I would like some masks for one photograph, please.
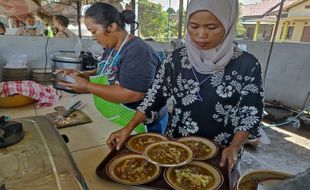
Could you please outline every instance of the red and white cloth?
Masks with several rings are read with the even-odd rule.
[[[30,98],[38,101],[37,106],[38,107],[44,107],[51,106],[58,102],[60,98],[60,94],[57,90],[52,87],[44,86],[33,81],[9,81],[7,82],[3,82],[2,85],[2,91],[1,96],[6,96],[18,94],[26,96]]]

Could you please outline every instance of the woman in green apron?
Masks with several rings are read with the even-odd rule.
[[[87,28],[92,34],[93,38],[105,49],[102,59],[98,64],[98,68],[94,71],[81,73],[77,71],[65,69],[61,71],[66,75],[68,75],[75,79],[75,83],[70,84],[66,83],[60,83],[79,93],[92,93],[94,96],[94,102],[97,108],[105,117],[121,126],[125,126],[131,120],[135,113],[136,108],[143,98],[145,93],[151,85],[155,77],[155,73],[161,62],[155,51],[141,39],[128,33],[125,29],[125,24],[131,24],[135,23],[135,16],[132,11],[126,10],[120,13],[116,8],[109,4],[105,3],[95,3],[85,12],[85,24]],[[154,122],[147,124],[147,131],[164,133],[168,120],[168,112],[165,105],[157,114]],[[135,131],[140,132],[145,131],[143,124]]]

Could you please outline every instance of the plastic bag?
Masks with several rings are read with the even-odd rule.
[[[268,136],[264,130],[262,129],[264,128],[259,128],[259,130],[258,131],[261,137],[257,138],[256,138],[251,135],[250,135],[245,143],[245,144],[249,144],[257,146],[257,145],[262,144],[271,144],[270,140]]]
[[[259,128],[259,132],[261,135],[261,137],[259,139],[261,144],[271,144],[270,138],[268,136],[265,131],[261,128]]]
[[[300,124],[300,120],[298,118],[294,117],[290,117],[286,120],[289,121],[290,121],[291,126],[295,129],[299,129],[301,125]]]

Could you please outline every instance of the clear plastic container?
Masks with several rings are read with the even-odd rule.
[[[76,166],[62,138],[56,129],[49,122],[47,118],[43,116],[28,118],[16,120],[22,123],[25,135],[23,139],[19,142],[6,148],[0,148],[0,182],[4,184],[6,190],[85,190],[89,190],[82,176]]]

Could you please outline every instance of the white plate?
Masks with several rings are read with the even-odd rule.
[[[162,167],[175,167],[184,165],[192,161],[194,157],[194,154],[192,149],[184,144],[176,141],[165,140],[167,141],[156,142],[146,147],[143,154],[148,161]],[[161,159],[160,160],[160,155],[157,155],[160,149],[163,149],[165,153],[161,154],[163,158]],[[177,156],[178,155],[182,155],[183,152],[184,157],[181,157],[180,160],[176,160]],[[173,147],[174,149],[175,150],[177,148],[178,150],[173,152]]]
[[[109,177],[113,180],[119,183],[127,185],[138,185],[147,183],[154,180],[155,179],[159,176],[161,172],[161,168],[160,167],[150,163],[148,163],[149,165],[147,166],[151,166],[154,167],[154,173],[153,173],[144,180],[140,181],[130,181],[126,179],[119,177],[116,172],[116,168],[121,166],[118,165],[120,164],[126,160],[135,159],[143,160],[146,162],[147,162],[141,154],[133,153],[125,153],[109,161],[106,168],[106,171]],[[137,175],[142,172],[139,171],[135,172],[137,173],[133,172],[132,176],[133,176]]]
[[[195,156],[194,160],[206,160],[212,158],[218,154],[219,150],[219,148],[215,143],[208,139],[200,137],[190,136],[192,137],[183,137],[178,139],[177,141],[184,143],[194,150]],[[195,147],[185,143],[189,141],[196,141],[202,143],[207,146],[210,150],[210,152],[209,152],[204,155],[197,155],[195,151],[196,151],[202,148],[200,147]]]
[[[46,70],[44,69],[34,69],[33,68],[32,73],[39,74],[52,74],[52,70],[48,68]]]
[[[6,65],[1,68],[10,69],[21,69],[30,68],[28,66],[16,65]]]
[[[167,168],[164,172],[164,177],[166,182],[173,188],[177,190],[185,190],[194,189],[189,187],[188,187],[183,184],[180,184],[173,178],[175,170],[180,169],[184,167],[191,166],[197,166],[204,169],[209,173],[209,175],[213,177],[213,181],[208,184],[207,185],[205,188],[199,188],[199,190],[215,190],[221,187],[222,184],[224,179],[223,176],[219,170],[213,166],[209,164],[202,162],[198,161],[194,161],[184,166],[171,168]]]
[[[141,133],[136,135],[135,135],[131,137],[130,138],[127,142],[126,145],[129,149],[135,152],[139,153],[143,153],[144,149],[149,145],[153,143],[163,141],[168,139],[166,137],[156,133]],[[139,145],[140,143],[140,146],[136,146]],[[156,139],[153,138],[155,137]]]

